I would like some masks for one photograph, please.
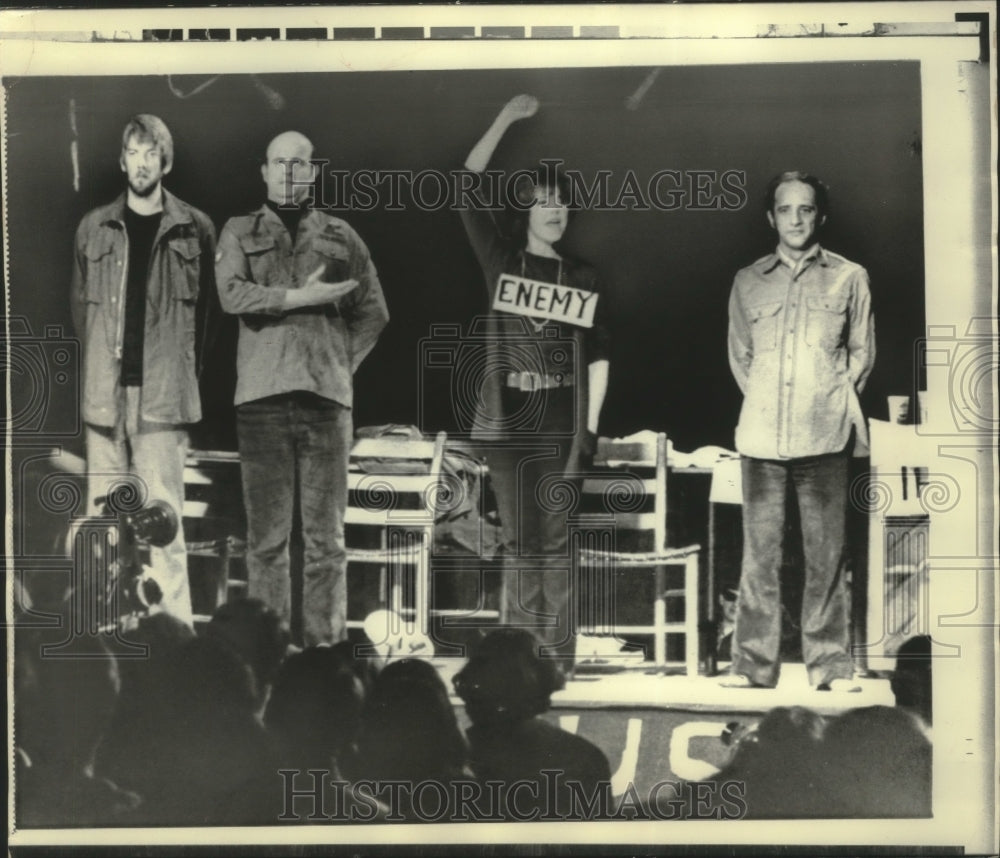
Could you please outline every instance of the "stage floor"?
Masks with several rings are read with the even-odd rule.
[[[894,706],[895,702],[888,679],[860,678],[855,682],[862,690],[858,692],[835,691],[821,692],[809,685],[804,664],[783,664],[779,685],[773,689],[736,689],[721,687],[720,682],[725,676],[704,676],[690,677],[675,673],[657,674],[654,669],[631,668],[615,672],[591,673],[580,672],[566,683],[566,687],[552,696],[552,709],[588,709],[607,708],[678,709],[695,712],[766,712],[777,706],[803,706],[824,715],[836,715],[848,709],[876,705]],[[436,658],[431,661],[438,669],[449,690],[453,693],[452,678],[465,663],[464,658]],[[460,704],[460,699],[453,696],[453,702]]]

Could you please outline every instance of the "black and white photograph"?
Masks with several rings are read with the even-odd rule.
[[[8,832],[11,855],[84,854],[391,854],[399,847],[464,854],[926,854],[996,854],[997,290],[996,16],[991,3],[301,7],[0,12],[3,186]]]

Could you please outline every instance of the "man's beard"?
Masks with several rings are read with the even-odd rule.
[[[129,178],[128,183],[131,190],[135,195],[144,198],[148,198],[154,195],[158,190],[160,186],[160,181],[159,179],[151,183],[144,188],[137,187],[133,182],[131,178]]]

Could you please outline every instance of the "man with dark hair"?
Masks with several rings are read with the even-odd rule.
[[[772,687],[777,684],[780,667],[780,575],[788,493],[798,507],[804,562],[802,625],[803,656],[811,684],[821,690],[855,690],[849,646],[849,605],[845,580],[845,525],[848,488],[848,458],[867,453],[867,431],[858,396],[872,368],[876,351],[867,272],[862,267],[818,245],[817,232],[826,220],[826,190],[816,178],[800,172],[785,172],[769,185],[767,219],[778,235],[778,248],[736,274],[729,305],[728,351],[731,369],[744,397],[735,441],[742,458],[744,544],[738,607],[733,642],[732,675],[722,683],[730,687]]]
[[[389,316],[377,274],[365,243],[346,222],[312,207],[309,192],[316,175],[311,142],[298,131],[280,133],[269,144],[262,172],[267,191],[266,203],[248,215],[230,219],[221,233],[216,264],[217,283],[223,311],[239,316],[236,395],[237,428],[248,529],[249,594],[277,612],[286,627],[291,623],[289,542],[297,491],[304,545],[303,596],[303,634],[306,645],[330,644],[346,638],[346,552],[344,542],[344,514],[347,502],[347,468],[352,439],[353,375],[375,344]]]
[[[156,116],[141,113],[130,120],[123,132],[119,167],[127,177],[127,190],[113,202],[87,213],[77,230],[71,293],[73,322],[83,348],[82,413],[86,430],[89,511],[96,512],[96,501],[129,472],[145,484],[146,500],[161,499],[170,505],[180,521],[184,497],[183,474],[187,444],[187,426],[202,419],[198,380],[214,292],[212,283],[215,230],[208,216],[164,190],[161,183],[173,166],[173,140],[165,124]],[[192,617],[183,532],[179,526],[174,540],[164,548],[151,548],[153,574],[162,591],[162,607],[190,625]]]

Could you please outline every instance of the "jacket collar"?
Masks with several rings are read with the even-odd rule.
[[[265,202],[250,214],[255,219],[254,224],[254,232],[260,232],[263,223],[269,224],[273,228],[279,228],[283,229],[284,225],[279,215]],[[312,213],[312,209],[308,209],[303,213],[300,225],[306,221]]]
[[[332,237],[341,234],[341,228],[336,221],[330,218],[318,220],[321,216],[321,211],[309,205],[303,213],[299,226],[299,235],[304,234],[303,230],[313,230]],[[284,233],[284,225],[279,215],[266,204],[262,203],[260,207],[249,214],[254,219],[252,231],[256,233],[263,231],[279,230]]]
[[[177,224],[190,223],[192,219],[189,211],[176,196],[172,194],[165,188],[161,188],[163,196],[163,215],[158,234],[162,234],[172,227]],[[110,205],[108,209],[108,216],[103,222],[116,222],[120,224],[124,223],[125,210],[127,202],[127,191],[123,191]]]

